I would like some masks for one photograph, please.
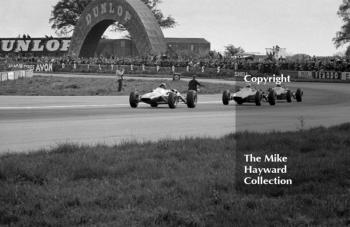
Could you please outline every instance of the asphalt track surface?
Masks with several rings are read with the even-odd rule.
[[[172,110],[165,106],[154,108],[142,104],[136,109],[131,109],[128,104],[128,97],[117,97],[113,96],[101,97],[40,97],[18,96],[0,96],[0,154],[11,152],[28,152],[44,148],[48,149],[62,143],[97,144],[103,144],[112,145],[127,141],[156,141],[160,139],[176,139],[188,137],[219,137],[233,132],[246,130],[262,132],[275,131],[291,131],[318,126],[330,126],[350,121],[350,84],[312,83],[294,83],[289,86],[293,88],[300,87],[304,92],[304,99],[302,103],[292,103],[278,102],[276,106],[270,106],[267,102],[258,107],[253,104],[245,104],[241,106],[237,106],[233,103],[228,106],[223,106],[221,102],[221,94],[213,95],[200,95],[197,109],[188,109],[184,104],[180,104],[177,109]],[[228,81],[229,85],[236,82]],[[223,82],[217,80],[213,82]]]

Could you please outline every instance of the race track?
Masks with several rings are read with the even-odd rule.
[[[215,95],[200,95],[198,107],[194,109],[189,109],[184,105],[180,105],[176,110],[171,110],[165,106],[158,108],[153,108],[143,105],[136,109],[131,109],[128,105],[128,97],[33,97],[11,96],[0,96],[0,153],[13,152],[27,152],[43,148],[49,148],[61,143],[70,142],[86,144],[93,144],[100,143],[110,145],[132,140],[139,141],[157,140],[165,138],[177,139],[191,136],[198,137],[206,136],[211,137],[219,137],[233,132],[246,130],[263,132],[274,130],[279,130],[283,131],[296,130],[302,127],[307,128],[321,125],[329,126],[350,121],[350,84],[301,83],[291,84],[291,88],[297,86],[303,89],[305,94],[303,103],[279,103],[275,106],[270,106],[265,102],[260,108],[250,104],[239,106],[234,104],[227,106],[221,105],[221,94]]]
[[[322,83],[293,83],[289,86],[294,89],[299,88],[303,90],[304,94],[302,103],[298,103],[293,99],[293,103],[289,104],[283,101],[276,104],[276,106],[270,106],[266,103],[260,108],[253,105],[245,105],[237,107],[236,116],[236,130],[241,131],[245,130],[262,132],[271,131],[292,131],[300,129],[306,129],[311,127],[324,126],[328,127],[329,126],[350,122],[350,84]]]

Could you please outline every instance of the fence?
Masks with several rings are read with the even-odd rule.
[[[265,76],[269,73],[262,73],[257,70],[246,71],[242,70],[236,71],[232,69],[228,69],[219,67],[215,68],[211,68],[203,66],[171,67],[163,67],[156,65],[149,66],[143,65],[115,65],[111,64],[107,65],[101,64],[76,64],[40,63],[32,65],[30,64],[19,63],[17,64],[9,64],[14,69],[29,69],[35,72],[45,72],[80,73],[103,73],[114,74],[119,69],[124,69],[126,74],[150,74],[154,75],[159,74],[176,74],[180,73],[184,76],[190,76],[194,74],[204,78],[216,77],[229,78],[242,78],[248,74],[254,76]],[[292,80],[298,79],[301,80],[335,80],[339,81],[350,80],[350,72],[320,71],[300,71],[280,70],[279,73],[286,76],[290,76]],[[14,78],[10,72],[10,78]]]
[[[0,72],[0,82],[8,81],[12,81],[17,80],[23,78],[29,78],[33,77],[33,70],[20,70],[16,71],[12,71],[4,72]]]
[[[123,68],[127,74],[172,74],[176,73],[208,75],[209,74],[214,75],[229,76],[233,76],[235,71],[230,69],[223,69],[219,67],[215,68],[197,67],[189,67],[191,66],[183,67],[174,67],[176,66],[168,67],[163,67],[155,65],[150,66],[144,65],[117,65],[109,64],[111,65],[93,64],[56,64],[52,67],[54,72],[69,72],[92,73],[115,73],[116,70]]]
[[[325,71],[299,71],[298,74],[298,79],[304,79],[308,80],[310,79],[323,80],[342,81],[349,81],[350,79],[350,72],[343,72]]]

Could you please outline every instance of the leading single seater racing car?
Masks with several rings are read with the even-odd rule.
[[[276,100],[285,100],[289,103],[291,103],[293,98],[298,102],[302,102],[303,91],[299,88],[298,88],[296,92],[291,91],[289,88],[285,87],[280,84],[277,84],[276,87],[272,88],[269,88],[268,93],[267,91],[267,96],[265,96],[266,101],[268,101],[270,105],[274,105],[276,104]]]
[[[177,107],[178,103],[182,102],[187,105],[188,108],[195,108],[197,104],[197,92],[192,90],[188,90],[186,97],[182,96],[178,90],[174,89],[166,89],[166,84],[161,84],[161,85],[152,91],[152,92],[141,95],[136,91],[130,93],[129,101],[131,108],[137,108],[139,103],[142,102],[148,104],[152,107],[157,107],[162,104],[168,104],[169,108],[174,109]]]
[[[222,97],[222,101],[224,105],[229,105],[230,101],[234,100],[238,105],[242,105],[244,103],[255,103],[259,107],[264,96],[264,94],[262,91],[251,87],[251,85],[248,85],[244,87],[239,89],[238,91],[231,95],[231,94],[230,90],[228,90],[224,91]]]

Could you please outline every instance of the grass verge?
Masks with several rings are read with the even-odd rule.
[[[112,147],[100,145],[93,147],[70,144],[62,145],[52,150],[44,150],[29,154],[13,154],[0,157],[0,225],[53,226],[193,226],[345,226],[350,224],[350,127],[350,123],[328,129],[320,128],[296,132],[259,134],[246,132],[217,139],[197,138],[174,141],[165,140],[155,143],[128,143]],[[289,177],[294,179],[295,185],[288,187],[280,188],[278,193],[271,193],[270,188],[247,188],[235,182],[236,157],[245,153],[262,154],[267,152],[278,153],[288,156]]]
[[[54,77],[48,77],[36,76],[29,79],[22,79],[14,81],[7,81],[0,83],[0,95],[10,95],[33,96],[104,96],[127,95],[132,91],[136,90],[142,93],[150,92],[159,85],[162,81],[151,81],[131,79],[125,80],[122,92],[118,92],[118,83],[116,79],[102,78],[76,78]],[[229,89],[230,85],[221,84],[203,83],[204,86],[201,90],[200,94],[216,94],[220,93],[224,90]],[[174,88],[178,90],[182,93],[186,93],[188,87],[188,83],[183,81],[170,81],[164,80],[168,84],[170,88]]]

